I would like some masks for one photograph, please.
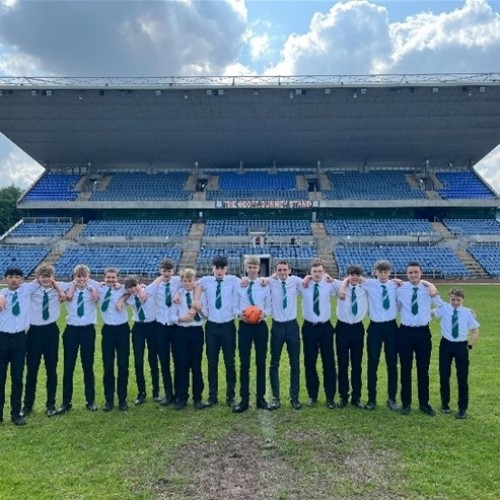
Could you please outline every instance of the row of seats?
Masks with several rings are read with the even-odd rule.
[[[472,172],[468,171],[466,172],[444,172],[436,173],[436,176],[444,187],[438,191],[442,199],[494,199],[495,195],[490,190],[480,179],[477,175]]]
[[[207,201],[226,200],[309,200],[309,195],[306,190],[294,189],[290,189],[286,190],[282,189],[220,189],[216,190],[207,190],[206,197]]]
[[[339,172],[341,173],[327,172],[326,174],[332,185],[332,190],[323,190],[323,198],[334,200],[349,200],[414,199],[422,199],[426,198],[425,192],[420,189],[412,188],[408,183],[406,179],[407,172],[403,171],[372,171],[365,173],[354,171]]]
[[[394,272],[401,276],[405,276],[407,263],[411,261],[417,261],[422,265],[424,273],[438,278],[445,277],[450,278],[454,277],[459,278],[470,276],[470,272],[449,247],[404,246],[382,247],[375,246],[364,247],[338,247],[334,253],[338,266],[340,276],[344,275],[348,266],[355,263],[361,265],[367,273],[371,273],[374,264],[377,260],[384,259],[389,260],[393,266]]]
[[[225,172],[219,174],[219,189],[224,190],[247,190],[256,191],[274,189],[282,191],[288,190],[292,190],[296,188],[296,181],[295,174],[290,172],[278,172],[275,174],[270,174],[267,172],[248,172],[241,174],[234,172]]]
[[[137,237],[144,237],[187,236],[192,223],[188,220],[90,220],[80,234],[85,238],[94,237],[128,236]]]
[[[341,219],[337,220],[325,220],[324,223],[327,234],[333,236],[408,236],[417,234],[422,235],[432,235],[436,234],[430,222],[424,219]]]
[[[460,234],[467,235],[500,235],[500,221],[493,219],[443,219],[443,223],[453,234],[460,235]]]
[[[410,186],[406,179],[407,171],[386,171],[382,170],[364,173],[356,171],[325,172],[332,185],[332,189],[322,191],[324,199],[337,200],[425,199],[427,194],[421,189]],[[193,191],[185,189],[189,172],[161,172],[154,174],[135,172],[113,173],[109,184],[103,191],[94,191],[91,196],[92,201],[155,200],[169,200],[186,201],[193,198]],[[306,189],[297,189],[295,172],[279,172],[273,175],[266,172],[249,172],[242,174],[234,172],[219,173],[219,189],[207,191],[207,200],[250,199],[308,200],[309,195]],[[444,187],[438,191],[443,199],[492,199],[496,197],[474,172],[440,172],[435,174]],[[73,201],[80,195],[74,188],[82,176],[74,174],[49,173],[40,179],[37,183],[25,196],[23,201]]]
[[[74,190],[76,185],[80,179],[80,175],[71,174],[51,173],[50,172],[39,179],[39,180],[24,197],[22,201],[24,202],[39,201],[74,201],[78,196],[78,192]]]
[[[110,246],[88,247],[75,246],[67,249],[55,264],[56,272],[58,276],[71,276],[73,270],[76,265],[84,263],[90,267],[92,273],[98,274],[102,274],[107,267],[115,267],[120,269],[122,275],[131,274],[138,274],[145,277],[152,278],[158,275],[160,263],[165,258],[171,258],[177,267],[180,260],[182,252],[180,248],[163,246],[153,247],[120,247]]]
[[[11,237],[21,238],[36,237],[62,237],[70,230],[73,225],[71,222],[21,222],[10,234]]]
[[[221,236],[245,236],[252,230],[265,232],[270,236],[310,236],[312,233],[310,222],[306,220],[295,219],[287,220],[259,220],[211,219],[206,221],[205,227],[204,236],[208,237]]]
[[[47,255],[50,251],[44,246],[21,246],[17,245],[13,246],[9,245],[0,245],[0,275],[4,277],[5,270],[9,267],[16,267],[21,269],[26,277],[27,276],[32,273],[35,269]]]
[[[189,176],[188,172],[175,172],[150,174],[134,172],[129,173],[123,172],[118,173],[113,173],[111,180],[105,190],[101,191],[95,191],[92,193],[91,200],[96,201],[112,201],[135,200],[151,201],[160,200],[171,200],[184,201],[192,198],[192,192],[184,190],[185,185]]]
[[[469,252],[474,258],[492,278],[500,278],[500,247],[494,246],[470,245],[468,249]]]

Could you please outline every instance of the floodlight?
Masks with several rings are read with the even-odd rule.
[[[480,93],[484,93],[485,92],[485,88],[486,87],[483,86],[479,87],[479,91]]]
[[[156,96],[160,96],[162,95],[162,91],[160,90],[155,90],[155,94]]]
[[[31,94],[33,97],[37,96],[38,93],[37,90],[33,90],[32,89]]]
[[[325,95],[330,95],[331,93],[331,89],[329,88],[325,88],[324,91]]]
[[[51,97],[53,95],[53,91],[51,90],[46,90],[45,93],[46,96]]]
[[[437,87],[432,87],[432,93],[437,93],[439,92],[439,88]]]
[[[361,88],[360,91],[362,95],[365,95],[367,93],[367,89],[365,88]]]

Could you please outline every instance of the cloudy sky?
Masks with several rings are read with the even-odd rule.
[[[100,1],[82,0],[0,0],[0,76],[176,76],[260,74],[258,75],[421,73],[454,72],[500,72],[500,0],[431,1],[391,0],[294,1],[282,0],[180,0]],[[13,184],[26,188],[40,173],[42,169],[2,135],[0,139],[0,187]],[[500,146],[475,167],[500,193]]]

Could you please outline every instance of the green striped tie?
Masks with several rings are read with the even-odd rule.
[[[112,290],[113,289],[109,288],[106,294],[102,303],[101,308],[102,312],[104,312],[108,309],[111,297]]]
[[[77,314],[79,318],[83,317],[84,313],[84,302],[83,291],[80,291],[78,295],[77,304]]]
[[[313,297],[313,312],[318,316],[320,315],[319,298],[319,284],[315,282],[314,286]]]
[[[44,291],[42,303],[42,317],[44,321],[48,320],[49,316],[49,301],[48,292]]]
[[[18,316],[20,313],[20,307],[17,292],[15,292],[12,299],[12,313],[14,316]]]
[[[146,317],[141,303],[138,296],[135,296],[135,303],[137,311],[138,318],[140,322],[143,322],[144,321]]]

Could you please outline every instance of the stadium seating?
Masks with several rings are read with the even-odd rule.
[[[487,186],[481,182],[480,178],[473,172],[467,171],[469,172],[442,172],[436,173],[436,176],[444,187],[438,191],[441,198],[446,199],[494,199],[495,195],[491,192]]]
[[[206,221],[204,236],[208,237],[221,236],[247,236],[250,230],[263,230],[270,236],[312,236],[311,227],[309,221],[293,219],[294,220],[249,220],[243,219],[239,220],[231,219],[211,219]]]
[[[28,238],[33,237],[37,238],[42,237],[62,237],[70,230],[73,225],[71,222],[23,222],[15,228],[9,235],[10,237],[21,238]]]
[[[468,250],[469,252],[489,275],[491,278],[500,278],[500,246],[473,245],[469,245]]]
[[[83,238],[116,236],[149,237],[182,236],[188,235],[191,224],[190,220],[90,220],[80,234]]]
[[[467,277],[471,274],[449,247],[405,246],[380,247],[376,246],[355,246],[351,247],[336,247],[334,254],[338,265],[340,277],[344,275],[349,264],[360,264],[367,274],[371,273],[374,263],[380,259],[387,259],[392,263],[394,271],[400,277],[406,275],[406,266],[409,261],[418,261],[422,266],[425,275],[437,278],[460,278]]]
[[[324,223],[327,234],[331,236],[382,236],[386,235],[395,236],[400,236],[404,235],[408,236],[416,234],[428,235],[432,235],[436,234],[432,226],[427,220],[421,219],[341,219],[337,220],[325,220]]]
[[[91,201],[120,201],[124,200],[139,201],[151,201],[164,200],[185,201],[191,199],[193,192],[183,189],[189,176],[188,172],[172,172],[166,173],[160,172],[155,174],[118,172],[120,173],[113,173],[112,178],[106,189],[102,191],[94,191],[91,196]]]
[[[22,198],[21,202],[44,201],[73,201],[78,197],[79,193],[73,189],[78,182],[81,176],[73,174],[50,173],[44,175],[26,195]]]
[[[244,245],[240,246],[204,246],[200,251],[196,260],[196,265],[197,269],[210,269],[212,258],[219,255],[223,255],[227,257],[231,271],[237,274],[239,273],[244,255],[270,255],[273,260],[284,259],[288,261],[293,269],[308,269],[312,259],[317,257],[317,252],[316,247],[312,245],[304,246],[293,246],[271,245],[255,246]]]
[[[99,246],[75,246],[67,248],[55,265],[57,276],[71,276],[72,271],[77,264],[84,263],[90,267],[92,274],[103,274],[106,267],[116,267],[120,270],[122,275],[131,274],[137,274],[143,277],[152,278],[158,275],[160,263],[166,257],[171,258],[177,267],[180,260],[182,252],[180,248],[163,246],[139,247]]]
[[[26,277],[31,274],[34,270],[49,253],[49,249],[44,246],[22,246],[0,245],[0,268],[1,276],[4,276],[5,269],[9,267],[17,267],[21,269]]]
[[[219,178],[218,189],[206,191],[206,200],[250,200],[254,199],[275,200],[308,200],[308,192],[304,189],[297,189],[295,175],[297,174],[290,172],[281,172],[273,174],[263,171],[261,172],[248,172],[244,174],[240,174],[235,172],[223,172],[219,173]]]
[[[500,235],[500,221],[493,219],[443,219],[443,223],[453,234],[458,235],[462,234],[465,235]]]
[[[412,199],[422,199],[426,198],[426,193],[419,188],[412,188],[408,183],[405,177],[408,173],[404,171],[371,171],[367,173],[361,173],[357,171],[347,171],[334,173],[329,171],[325,173],[332,185],[332,190],[323,190],[323,198],[333,200],[389,200]]]

